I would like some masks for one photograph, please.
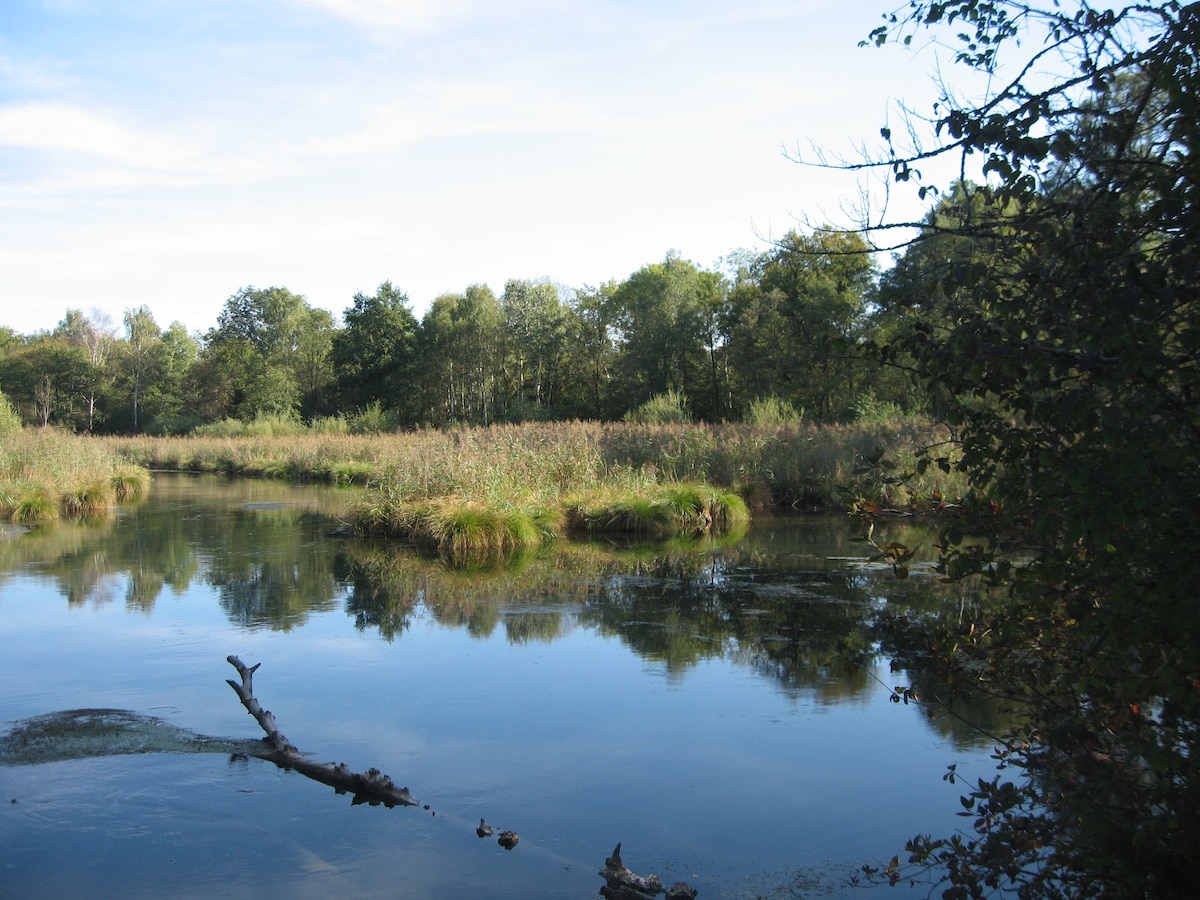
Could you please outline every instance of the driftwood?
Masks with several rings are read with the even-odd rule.
[[[404,787],[397,787],[389,777],[372,768],[363,773],[352,772],[344,763],[316,763],[302,754],[281,732],[272,713],[264,709],[253,694],[252,676],[261,663],[248,667],[236,656],[230,655],[226,660],[238,670],[241,681],[227,680],[249,713],[255,718],[266,734],[270,749],[252,755],[273,762],[281,767],[294,770],[310,778],[334,788],[336,793],[353,793],[352,804],[384,805],[389,808],[396,806],[417,806],[420,802]]]
[[[497,843],[503,848],[507,850],[512,850],[518,844],[520,839],[518,834],[510,830],[504,830],[499,835]]]
[[[666,894],[666,900],[694,900],[699,892],[684,882],[675,883],[670,889],[665,889],[657,875],[638,876],[624,865],[620,857],[621,844],[618,842],[611,857],[606,859],[604,868],[599,873],[606,881],[605,886],[601,887],[599,893],[610,900],[650,900],[660,894]]]

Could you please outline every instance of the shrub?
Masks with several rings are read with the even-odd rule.
[[[686,397],[678,392],[671,390],[665,393],[657,394],[636,409],[625,414],[624,421],[641,424],[679,424],[692,422],[692,418],[687,406]]]
[[[798,425],[802,421],[804,413],[803,409],[798,409],[789,402],[774,395],[754,399],[742,418],[744,423],[758,427],[775,427],[789,425]]]
[[[853,405],[854,412],[856,421],[863,424],[880,424],[897,420],[904,416],[904,412],[901,406],[895,402],[882,400],[877,397],[873,391],[869,390],[858,396]]]
[[[0,436],[6,436],[21,431],[22,424],[20,416],[4,394],[0,391]]]
[[[400,425],[395,411],[384,410],[379,402],[375,401],[349,418],[348,424],[350,433],[355,434],[383,434],[396,431]]]

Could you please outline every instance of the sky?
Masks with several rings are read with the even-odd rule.
[[[878,145],[880,126],[896,123],[898,102],[929,110],[935,61],[927,55],[858,46],[895,0],[270,0],[4,0],[0,5],[0,324],[25,335],[56,326],[69,308],[109,317],[119,331],[125,310],[148,306],[162,328],[178,320],[192,333],[212,329],[227,299],[244,287],[282,286],[340,317],[358,291],[370,294],[386,279],[405,292],[419,317],[437,295],[483,282],[500,295],[508,279],[548,279],[572,289],[622,279],[673,251],[707,269],[735,250],[766,250],[769,241],[806,222],[844,224],[859,192],[852,177],[789,160],[818,146],[835,157]]]

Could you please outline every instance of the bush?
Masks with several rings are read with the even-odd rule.
[[[227,418],[218,422],[200,426],[193,431],[193,435],[200,437],[291,437],[303,435],[309,430],[297,416],[289,414],[269,414],[259,416],[249,421]]]
[[[671,390],[665,393],[655,395],[636,409],[625,414],[624,421],[639,424],[682,424],[691,422],[692,418],[687,406],[686,397],[678,392]]]
[[[384,434],[396,431],[399,427],[399,418],[395,411],[383,409],[379,402],[375,401],[353,415],[348,422],[350,434]]]
[[[4,394],[0,391],[0,436],[5,436],[13,434],[21,430],[22,424],[20,416]]]
[[[855,416],[855,421],[865,424],[879,424],[889,422],[903,417],[904,412],[901,406],[895,402],[880,400],[873,391],[869,390],[859,395],[853,405]]]
[[[788,425],[799,425],[803,418],[804,412],[803,408],[798,409],[789,402],[776,396],[772,395],[754,399],[743,417],[743,422],[753,426],[770,428]]]

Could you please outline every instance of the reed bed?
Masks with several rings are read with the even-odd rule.
[[[862,464],[883,450],[902,467],[912,464],[920,447],[939,441],[937,430],[923,419],[899,418],[890,422],[833,426],[794,424],[780,426],[563,422],[420,431],[383,435],[355,435],[316,430],[302,435],[280,435],[105,438],[105,445],[136,465],[152,468],[367,485],[370,490],[355,514],[357,528],[366,533],[395,535],[448,552],[514,552],[573,530],[662,535],[743,528],[751,509],[779,506],[810,509],[846,507],[852,495],[865,494],[892,505],[906,501],[895,484]],[[931,467],[931,480],[920,489],[953,496],[948,477]]]
[[[125,457],[98,440],[51,429],[25,429],[6,435],[0,446],[0,516],[14,523],[44,522],[64,517],[84,516],[111,509],[120,503],[137,499],[149,489],[150,475],[146,469],[128,462]]]
[[[902,468],[913,465],[918,449],[945,439],[939,429],[921,418],[901,417],[883,423],[836,425],[664,425],[584,422],[538,423],[372,435],[319,433],[234,437],[148,437],[99,439],[134,464],[154,469],[245,475],[389,487],[392,492],[411,499],[461,494],[476,498],[517,493],[552,497],[614,485],[627,489],[650,482],[698,481],[736,491],[754,507],[773,505],[818,509],[844,505],[845,490],[864,487],[892,503],[903,499],[886,483],[862,485],[861,462],[882,449]],[[919,489],[951,496],[959,492],[949,477],[937,471]]]

